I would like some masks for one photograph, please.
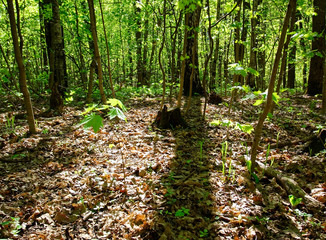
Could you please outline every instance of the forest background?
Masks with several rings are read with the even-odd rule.
[[[230,137],[228,128],[233,127],[246,135],[251,148],[244,162],[250,179],[258,184],[261,172],[277,179],[294,201],[300,198],[308,205],[312,205],[319,210],[325,207],[310,198],[298,185],[292,186],[272,169],[264,167],[259,159],[261,141],[266,145],[266,132],[262,129],[266,118],[269,125],[287,115],[304,116],[306,122],[301,124],[302,132],[313,136],[306,138],[290,133],[290,140],[280,145],[289,146],[305,143],[304,152],[321,157],[325,154],[326,70],[325,20],[326,2],[322,0],[269,0],[201,1],[189,0],[171,1],[167,0],[153,1],[100,1],[14,0],[9,0],[1,2],[0,15],[0,77],[1,129],[0,146],[3,151],[2,162],[6,165],[9,146],[37,134],[48,134],[50,130],[40,128],[37,122],[44,118],[52,121],[55,116],[64,116],[70,112],[76,118],[74,123],[67,120],[67,124],[77,125],[76,121],[100,133],[105,128],[104,119],[118,126],[118,119],[128,121],[127,111],[134,108],[133,102],[146,103],[148,97],[152,98],[159,108],[153,107],[158,113],[150,119],[157,128],[175,128],[179,125],[187,125],[187,121],[193,122],[196,118],[188,120],[194,110],[201,114],[200,118],[210,122],[210,126],[222,126],[226,131],[226,138]],[[210,114],[211,108],[207,103],[214,104],[223,109],[220,117],[245,112],[252,116],[241,123],[231,120],[214,120]],[[226,165],[230,168],[232,161],[227,165],[223,160],[226,156],[227,143],[219,143],[224,174]],[[5,230],[15,230],[14,218],[2,225]],[[296,111],[291,105],[300,99],[305,103]],[[197,97],[203,97],[203,107],[197,110]],[[323,176],[313,188],[322,188]],[[324,221],[319,217],[319,230],[324,228]],[[324,204],[326,197],[314,197]],[[279,146],[279,134],[274,134],[274,138]],[[177,108],[166,110],[165,103]],[[55,221],[62,222],[64,217],[60,215]],[[9,155],[15,160],[15,149]],[[203,227],[198,236],[206,234]],[[26,119],[28,126],[19,119]],[[17,120],[21,128],[17,129]],[[75,110],[82,109],[81,114]]]

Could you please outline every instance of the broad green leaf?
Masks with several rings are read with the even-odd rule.
[[[122,111],[118,108],[117,107],[113,107],[110,111],[108,115],[111,120],[115,118],[115,117],[119,117],[118,118],[126,121],[127,123],[126,117]]]
[[[259,72],[256,70],[252,68],[248,67],[247,69],[249,73],[253,74],[255,76],[259,76]]]
[[[301,203],[302,199],[303,198],[298,198],[293,195],[289,195],[289,200],[292,206],[295,207],[299,204]]]
[[[90,112],[95,109],[97,105],[95,104],[93,104],[93,105],[87,108],[86,109],[83,113],[82,111],[82,115],[84,115]]]
[[[254,129],[249,123],[248,125],[244,124],[245,125],[241,125],[241,130],[246,133],[250,134]]]
[[[91,113],[93,114],[87,116],[83,119],[79,125],[84,125],[84,128],[88,128],[92,127],[94,132],[97,133],[99,130],[103,125],[103,118],[100,116],[95,114],[95,113]]]
[[[221,124],[221,121],[219,120],[212,120],[214,121],[210,122],[210,125],[215,126],[217,126]]]
[[[275,92],[273,92],[272,96],[272,100],[279,106],[280,106],[279,103],[280,96]]]
[[[264,101],[264,99],[258,99],[260,100],[256,100],[256,102],[252,105],[257,106],[263,103]]]
[[[127,110],[123,103],[119,100],[114,98],[110,99],[109,98],[108,103],[113,107],[115,107],[117,104],[123,112],[126,112]]]

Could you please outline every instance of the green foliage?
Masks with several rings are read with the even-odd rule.
[[[99,130],[103,125],[103,118],[101,116],[94,114],[96,113],[91,113],[93,114],[88,115],[81,121],[80,125],[82,125],[85,127],[83,128],[88,128],[92,127],[94,132],[97,133]]]
[[[11,217],[11,220],[0,223],[0,225],[5,226],[9,226],[11,231],[9,232],[14,236],[18,236],[18,234],[21,230],[22,227],[20,223],[20,218],[18,217],[14,218],[16,217]]]
[[[292,206],[292,207],[296,208],[295,207],[302,202],[302,198],[298,198],[293,195],[289,195],[289,199],[290,203]]]
[[[244,77],[246,77],[248,73],[253,74],[255,76],[259,76],[259,72],[254,69],[249,67],[245,67],[243,66],[239,63],[233,63],[228,65],[228,70],[229,70],[231,74],[242,75]]]
[[[199,233],[200,237],[203,237],[204,238],[209,236],[209,233],[207,229],[202,230],[204,231],[199,231],[200,235]]]
[[[190,210],[183,207],[182,208],[176,211],[175,214],[176,217],[184,217],[185,215],[189,215],[189,212]]]
[[[233,120],[223,119],[222,121],[218,120],[214,120],[211,122],[210,123],[211,126],[216,126],[221,125],[227,127],[233,127],[234,129],[238,129],[245,133],[250,134],[255,129],[249,124],[241,124],[237,122],[231,121]]]
[[[116,99],[109,99],[108,101],[109,105],[104,105],[98,106],[97,104],[93,104],[86,108],[84,112],[81,114],[86,116],[85,117],[78,125],[79,126],[83,125],[85,127],[83,128],[88,128],[92,127],[95,133],[99,131],[99,130],[103,125],[103,118],[99,115],[95,114],[95,112],[100,112],[109,110],[108,114],[106,115],[108,116],[110,120],[117,118],[123,120],[127,122],[125,114],[123,113],[127,111],[127,109],[126,108],[120,100]]]

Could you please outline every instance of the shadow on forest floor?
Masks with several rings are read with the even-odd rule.
[[[202,106],[200,97],[195,97],[192,101],[192,107],[186,117],[186,121],[189,127],[183,129],[179,128],[172,130],[172,134],[175,139],[175,157],[170,160],[169,171],[166,175],[162,177],[160,183],[164,188],[164,197],[165,201],[157,210],[159,215],[155,224],[156,234],[151,236],[150,239],[197,239],[204,237],[207,239],[213,239],[213,236],[209,236],[209,229],[212,222],[213,214],[211,210],[212,206],[210,176],[209,170],[211,165],[205,150],[205,146],[207,139],[207,129],[205,121],[202,118]],[[159,132],[164,135],[165,131],[163,130]]]

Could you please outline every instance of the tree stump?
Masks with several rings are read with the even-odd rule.
[[[170,128],[174,128],[178,126],[184,127],[188,126],[187,125],[181,114],[180,108],[170,108],[169,110],[165,104],[163,108],[161,111],[159,111],[155,119],[154,124],[159,128],[166,129]]]
[[[217,94],[214,92],[212,92],[209,96],[209,98],[208,103],[217,105],[223,102],[222,96],[221,98],[218,94]]]
[[[318,135],[313,137],[309,143],[304,149],[304,152],[306,152],[312,155],[314,155],[325,149],[326,149],[326,129],[321,129],[318,134]]]

